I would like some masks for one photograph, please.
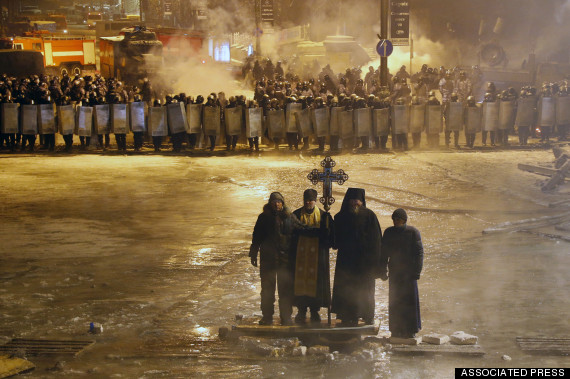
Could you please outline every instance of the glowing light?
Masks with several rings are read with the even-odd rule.
[[[247,49],[247,55],[250,56],[252,55],[254,51],[253,50],[253,46],[254,45],[250,44]]]
[[[192,333],[202,340],[206,340],[210,338],[211,336],[210,330],[208,328],[197,326],[192,331]]]

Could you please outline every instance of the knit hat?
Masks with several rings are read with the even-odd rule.
[[[392,215],[392,219],[394,219],[398,218],[404,220],[402,221],[407,221],[407,215],[404,209],[399,208],[394,211]]]
[[[271,202],[275,200],[281,201],[282,203],[286,203],[284,202],[284,198],[282,194],[278,192],[274,192],[272,193],[271,193],[269,198],[269,202]]]

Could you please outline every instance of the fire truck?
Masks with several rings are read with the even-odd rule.
[[[148,76],[152,76],[162,69],[162,57],[163,45],[157,38],[155,33],[147,30],[143,27],[136,27],[129,31],[125,31],[122,35],[111,37],[102,37],[99,44],[100,56],[100,72],[105,77],[114,77],[128,83],[133,83]]]
[[[95,39],[79,37],[30,36],[32,37],[13,37],[13,49],[20,50],[29,50],[38,51],[42,53],[44,60],[45,71],[60,75],[66,72],[71,75],[74,74],[80,74],[85,70],[96,70]]]

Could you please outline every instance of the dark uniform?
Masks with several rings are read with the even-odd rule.
[[[374,212],[366,207],[364,189],[350,188],[346,192],[340,212],[335,215],[335,246],[338,250],[333,290],[332,305],[332,311],[346,326],[356,326],[359,318],[363,319],[366,324],[373,324],[375,303],[374,299],[375,287],[375,280],[379,271],[382,237],[380,225]],[[351,209],[350,202],[353,198],[361,201],[362,205],[356,212]]]
[[[300,227],[298,220],[288,210],[285,204],[283,196],[278,192],[273,192],[270,196],[268,203],[263,207],[263,212],[259,215],[254,228],[249,254],[252,265],[257,266],[258,250],[260,254],[261,300],[261,309],[263,317],[259,324],[270,325],[273,321],[275,294],[276,285],[278,290],[279,300],[279,309],[282,324],[288,325],[292,323],[291,319],[293,296],[293,278],[290,246],[292,234],[295,228]],[[281,201],[284,208],[278,212],[271,204],[275,201]]]
[[[393,337],[412,338],[421,328],[421,322],[417,281],[420,277],[423,264],[423,248],[420,233],[417,229],[404,223],[403,225],[390,227],[385,230],[382,241],[381,276],[383,280],[388,280],[387,271],[389,275],[389,328]],[[393,213],[392,218],[399,218],[406,222],[408,217],[403,209],[398,209]]]

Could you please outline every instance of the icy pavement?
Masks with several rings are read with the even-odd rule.
[[[96,339],[96,346],[50,371],[57,364],[52,358],[30,357],[38,367],[30,377],[57,377],[84,374],[99,377],[308,377],[453,377],[453,367],[503,367],[568,366],[565,358],[528,356],[516,346],[515,336],[538,335],[568,335],[569,301],[566,292],[568,287],[569,243],[525,233],[481,234],[484,229],[501,223],[559,214],[565,209],[550,209],[547,204],[569,198],[565,188],[546,194],[539,189],[545,178],[517,169],[517,163],[553,162],[551,150],[490,152],[420,152],[334,156],[338,166],[349,174],[349,182],[334,188],[333,215],[338,210],[347,187],[365,187],[368,206],[376,212],[383,229],[391,224],[390,215],[397,206],[408,209],[409,223],[420,229],[426,251],[424,271],[419,285],[422,307],[423,333],[450,334],[458,329],[477,336],[488,354],[480,360],[440,357],[402,357],[384,353],[336,356],[335,360],[306,357],[267,359],[250,355],[238,346],[217,340],[217,327],[232,324],[235,314],[259,315],[259,274],[247,257],[253,225],[271,191],[281,191],[292,210],[301,206],[303,189],[313,187],[306,178],[311,169],[318,168],[323,157],[288,154],[241,155],[220,157],[78,155],[74,156],[0,156],[0,336],[33,338]],[[376,312],[383,331],[387,330],[387,283],[377,281]],[[102,323],[103,334],[88,335],[89,322]],[[512,361],[500,359],[507,353]]]

